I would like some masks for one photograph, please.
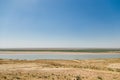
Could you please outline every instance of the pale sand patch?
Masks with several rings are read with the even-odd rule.
[[[33,69],[33,70],[38,67],[40,68],[37,64],[33,63],[29,63],[25,64],[26,63],[23,64],[20,63],[16,64],[4,64],[0,65],[0,70],[3,71],[4,70],[5,71],[10,70],[14,70],[25,69],[28,70],[26,69],[31,70]]]
[[[106,60],[83,60],[85,61],[96,62],[104,62]],[[78,63],[82,62],[79,60],[71,60]]]
[[[119,69],[120,69],[120,63],[111,63],[113,64],[109,64],[108,67],[108,68]]]

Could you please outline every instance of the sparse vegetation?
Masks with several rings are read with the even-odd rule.
[[[119,69],[120,63],[120,59],[108,59],[86,60],[28,60],[6,60],[2,59],[4,60],[0,60],[0,80],[120,80],[120,72],[119,74],[120,67]],[[108,66],[112,64],[117,65],[119,66],[117,68],[115,65],[115,68],[110,66]]]

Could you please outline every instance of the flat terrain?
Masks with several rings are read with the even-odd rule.
[[[107,48],[109,49],[105,48],[107,49],[103,48],[104,49],[100,48],[93,48],[89,49],[85,48],[86,49],[72,48],[9,48],[11,49],[7,48],[9,49],[0,49],[0,53],[3,52],[9,52],[13,53],[18,52],[16,53],[20,52],[24,52],[33,53],[34,52],[39,53],[43,52],[41,53],[46,52],[50,52],[48,53],[53,52],[55,52],[59,53],[59,52],[63,53],[67,52],[71,53],[76,52],[81,53],[85,52],[83,53],[120,53],[120,49],[114,49],[110,48],[112,49]]]
[[[79,54],[84,54],[82,53],[87,54],[120,54],[120,52],[115,51],[111,52],[113,51],[109,52],[59,52],[55,51],[57,52],[52,51],[54,52],[50,51],[52,52],[48,51],[0,51],[0,54],[72,54],[70,55]]]
[[[0,80],[120,80],[120,59],[105,59],[87,60],[7,60],[1,59],[0,62]]]

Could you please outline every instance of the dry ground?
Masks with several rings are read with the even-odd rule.
[[[106,59],[88,60],[28,60],[30,61],[24,60],[2,60],[1,58],[0,63],[0,80],[120,80],[120,59]]]

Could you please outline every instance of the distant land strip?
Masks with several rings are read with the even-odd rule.
[[[54,48],[50,49],[52,48],[40,49],[36,49],[30,48],[32,49],[29,48],[27,49],[0,49],[0,51],[16,51],[14,52],[18,51],[23,52],[29,52],[27,51],[34,52],[120,52],[120,49],[68,49],[70,48],[65,49],[61,48],[63,49],[59,48],[57,49],[55,48]]]

